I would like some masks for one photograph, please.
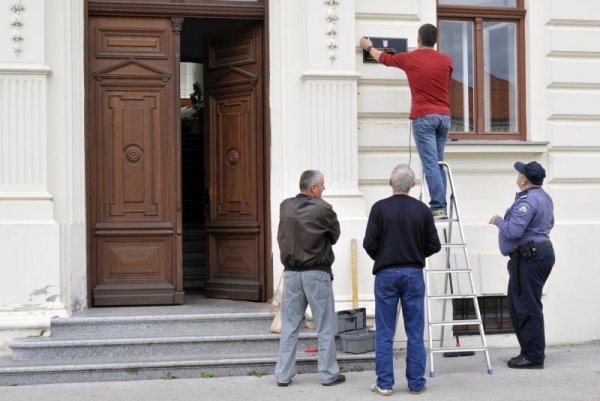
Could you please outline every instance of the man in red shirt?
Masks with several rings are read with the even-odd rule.
[[[373,47],[371,40],[363,36],[360,41],[360,46],[383,65],[402,69],[407,75],[412,98],[410,117],[413,127],[413,134],[429,190],[430,196],[430,208],[435,219],[447,218],[446,185],[446,179],[444,171],[438,162],[444,160],[444,149],[450,127],[450,110],[448,96],[448,90],[452,73],[452,60],[449,55],[436,51],[434,47],[437,41],[438,31],[436,27],[430,24],[424,24],[419,28],[417,41],[418,47],[413,52],[392,54],[384,53]]]

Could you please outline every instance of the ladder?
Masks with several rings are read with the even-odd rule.
[[[472,355],[476,352],[484,352],[487,364],[487,373],[492,375],[492,369],[471,268],[469,262],[467,246],[458,206],[452,172],[449,165],[444,162],[439,162],[446,176],[447,187],[449,191],[448,218],[436,220],[436,223],[443,233],[440,239],[442,244],[442,252],[427,259],[425,269],[426,299],[429,343],[430,377],[434,377],[434,354],[441,353],[448,357]],[[480,344],[461,348],[456,327],[468,326],[478,328]],[[455,300],[472,301],[474,316],[458,320],[454,319],[452,304]],[[454,330],[456,339],[456,347],[444,347],[444,331],[447,326]],[[440,328],[440,346],[434,345],[434,328]],[[421,190],[425,182],[422,171],[421,180]],[[423,189],[419,198],[423,200]],[[442,266],[429,266],[436,263]],[[438,312],[441,301],[441,314]],[[469,336],[470,343],[474,336]],[[447,307],[449,300],[451,308]],[[433,263],[430,259],[437,259]],[[449,308],[451,313],[447,316]],[[434,311],[434,305],[438,307]]]

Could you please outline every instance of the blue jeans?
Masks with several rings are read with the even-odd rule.
[[[422,267],[392,267],[380,271],[376,274],[375,283],[375,295],[376,309],[375,313],[376,325],[376,366],[377,384],[382,389],[392,389],[394,385],[393,356],[393,342],[396,329],[398,309],[398,303],[400,300],[403,314],[405,332],[408,339],[406,357],[406,375],[409,389],[419,391],[425,386],[426,381],[424,377],[426,362],[426,355],[424,343],[424,304],[425,286]]]
[[[446,178],[444,170],[437,162],[444,160],[444,150],[450,127],[450,116],[435,114],[431,114],[413,120],[413,134],[424,172],[430,195],[430,207],[432,210],[443,209],[445,210],[447,206],[446,199]]]

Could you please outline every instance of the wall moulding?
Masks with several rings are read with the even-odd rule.
[[[326,3],[327,10],[325,19],[328,23],[327,27],[326,34],[329,37],[327,41],[327,46],[329,50],[329,59],[332,65],[335,62],[337,45],[336,39],[337,33],[336,21],[337,23],[338,18],[335,6],[339,4],[337,0],[324,0],[325,5]]]
[[[358,72],[353,70],[308,70],[303,72],[301,77],[303,81],[312,80],[357,80],[363,75]]]
[[[43,191],[21,192],[8,192],[0,191],[0,201],[4,200],[13,201],[33,201],[31,200],[40,201],[50,201],[54,198],[50,193]]]
[[[0,63],[0,75],[50,75],[52,71],[49,66],[41,64],[18,64]]]
[[[13,43],[13,49],[14,53],[18,56],[22,53],[22,49],[21,42],[24,41],[24,37],[22,33],[22,27],[24,26],[23,13],[25,9],[24,5],[22,0],[11,0],[10,9],[13,13],[10,24],[13,28],[11,36]]]

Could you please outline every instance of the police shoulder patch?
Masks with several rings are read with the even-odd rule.
[[[527,213],[528,209],[528,206],[525,204],[521,204],[518,209],[518,211],[522,214],[523,214]]]

